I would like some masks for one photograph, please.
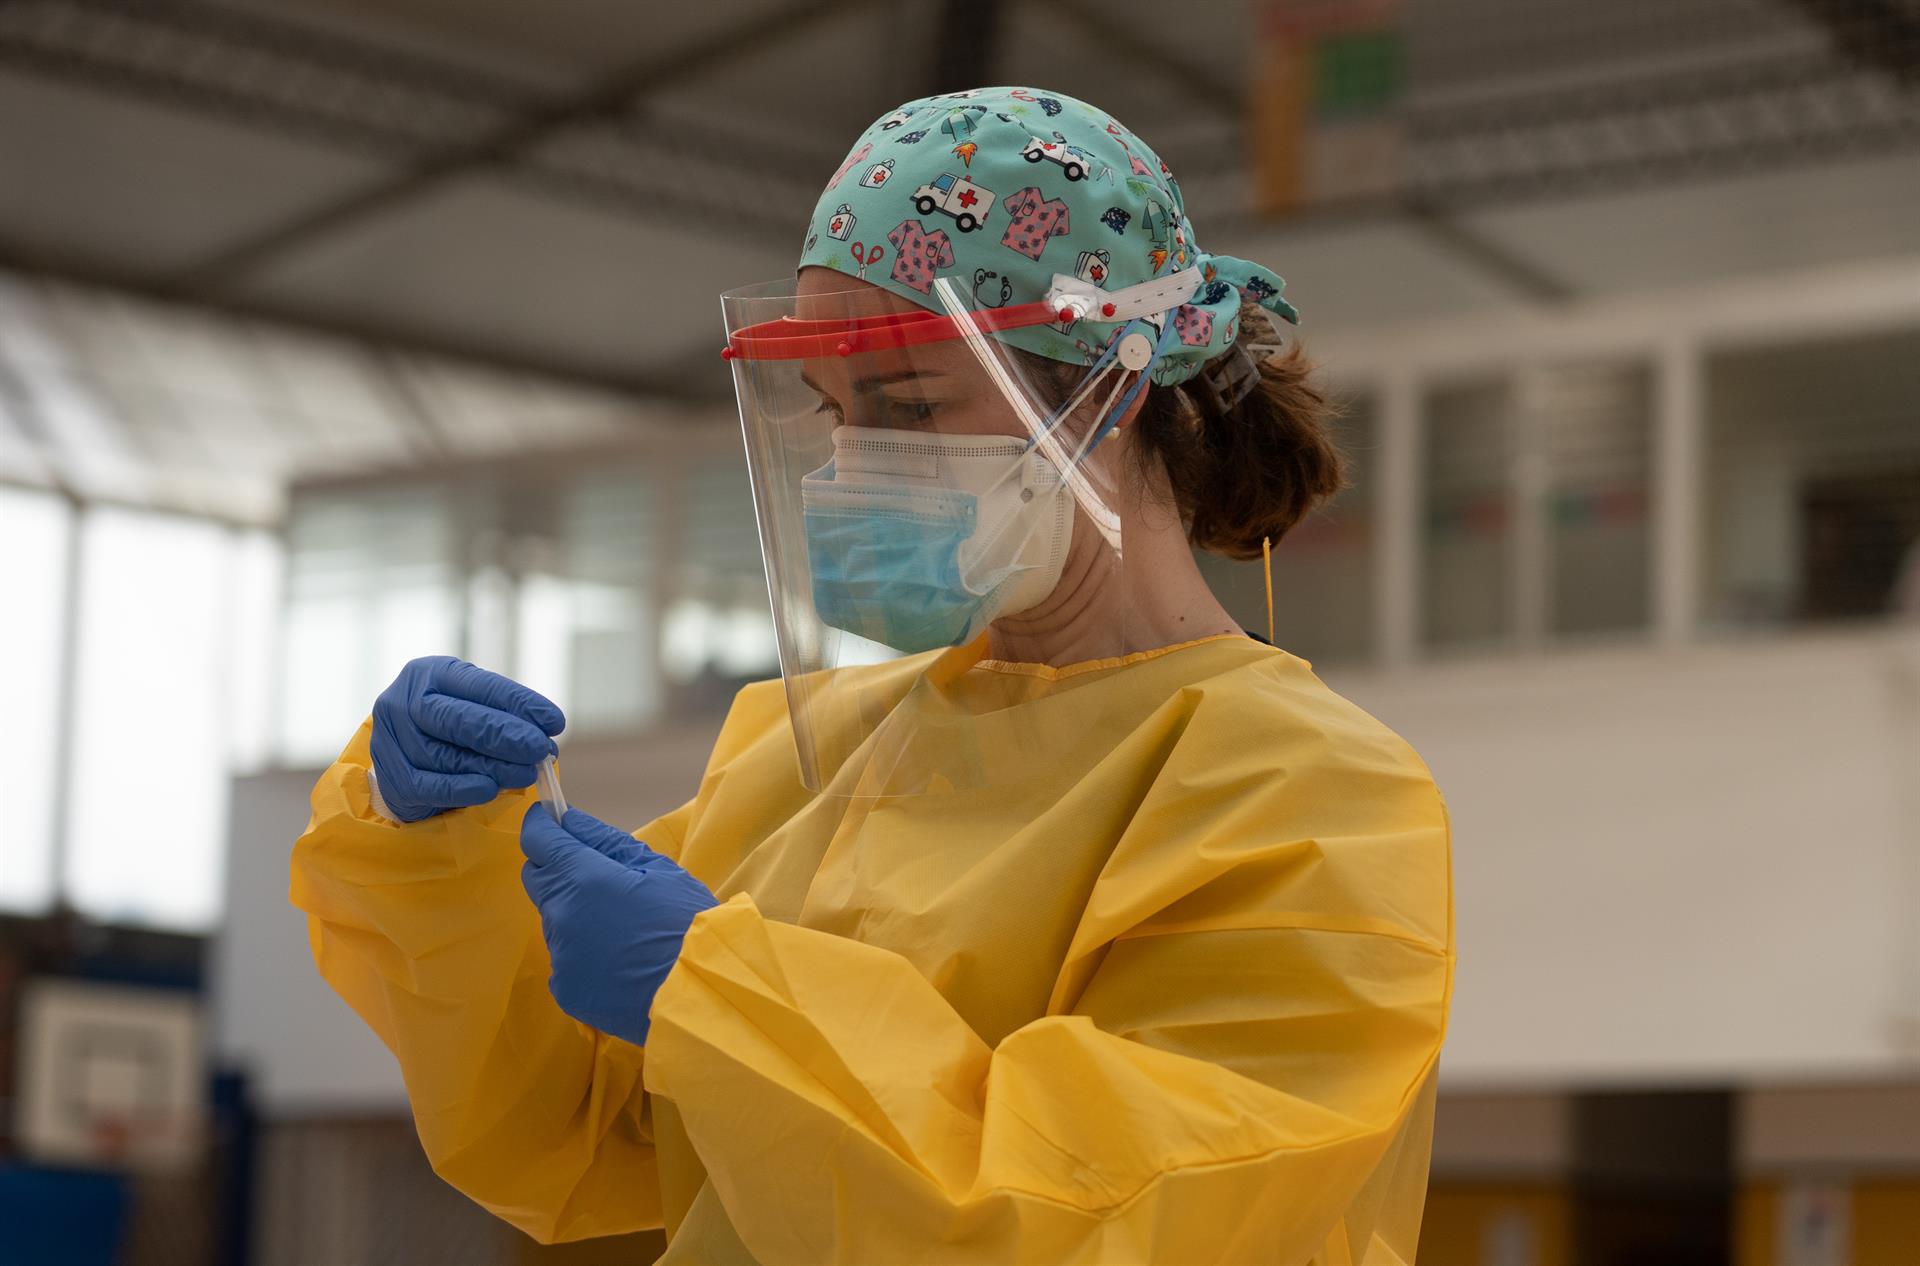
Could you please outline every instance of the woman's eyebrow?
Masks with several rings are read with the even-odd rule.
[[[949,377],[943,371],[919,369],[905,369],[871,375],[856,380],[851,387],[855,396],[863,395],[876,388],[903,381],[916,379],[937,380]],[[822,397],[830,395],[802,369],[800,375],[802,382]]]

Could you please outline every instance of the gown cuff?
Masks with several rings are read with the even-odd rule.
[[[375,772],[370,763],[366,771],[366,782],[372,809],[383,818],[398,825],[405,824],[390,808],[381,793]]]

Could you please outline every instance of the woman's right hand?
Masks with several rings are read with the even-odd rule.
[[[447,809],[488,803],[503,789],[528,787],[535,781],[535,766],[556,749],[551,739],[565,728],[564,714],[549,699],[511,680],[449,656],[433,656],[411,660],[373,705],[370,749],[380,801],[401,822],[415,822]]]

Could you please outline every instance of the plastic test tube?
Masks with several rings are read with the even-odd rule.
[[[550,755],[538,765],[536,773],[536,786],[539,798],[549,809],[557,822],[563,819],[568,807],[557,772],[557,756]]]

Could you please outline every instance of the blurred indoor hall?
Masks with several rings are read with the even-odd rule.
[[[288,856],[315,780],[406,660],[449,653],[520,679],[567,710],[560,757],[572,803],[634,826],[690,799],[735,690],[781,671],[717,295],[792,270],[808,213],[852,137],[897,101],[982,84],[1027,84],[1098,102],[1160,147],[1209,246],[1279,268],[1340,417],[1353,485],[1273,550],[1273,639],[1419,749],[1451,810],[1459,964],[1441,1080],[1420,1266],[1916,1266],[1920,1241],[1920,10],[1901,0],[1227,0],[1176,5],[1135,0],[729,0],[695,5],[493,0],[8,0],[0,5],[0,517],[13,559],[0,629],[8,803],[0,829],[0,1255],[6,1266],[315,1266],[652,1262],[660,1233],[542,1247],[443,1184],[422,1155],[395,1060],[316,975],[305,920],[288,903]],[[1268,634],[1263,565],[1204,557],[1205,577],[1245,629]]]

